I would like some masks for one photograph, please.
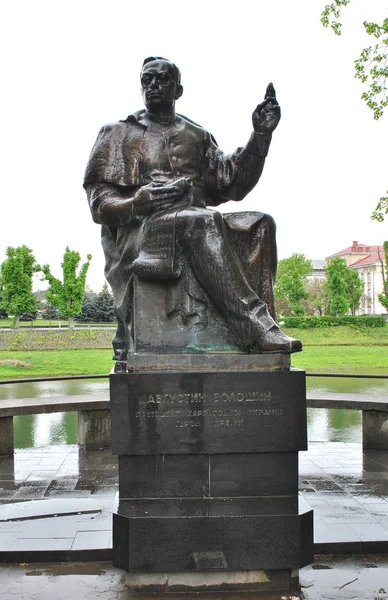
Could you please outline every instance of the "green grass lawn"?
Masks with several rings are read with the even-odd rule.
[[[304,329],[294,328],[283,328],[284,332],[291,336],[301,340],[305,346],[345,346],[349,345],[354,346],[356,345],[369,346],[383,345],[388,346],[388,324],[384,327],[369,328],[367,327],[356,327],[344,326],[321,328]]]
[[[283,330],[288,334],[299,339],[305,344],[303,351],[292,355],[291,364],[295,367],[304,369],[308,372],[346,373],[373,373],[388,374],[388,325],[382,328],[352,327],[340,326],[317,329],[304,329],[288,328]]]
[[[291,360],[291,366],[303,369],[309,372],[342,373],[363,374],[388,374],[388,348],[380,346],[305,346],[302,352],[293,354]]]
[[[69,350],[47,351],[0,351],[0,379],[6,379],[38,377],[47,377],[63,375],[106,374],[110,371],[113,365],[112,357],[113,351],[110,349],[96,350]],[[9,361],[19,361],[23,364],[9,364]]]
[[[302,329],[288,328],[286,333],[302,340],[304,347],[303,352],[292,354],[292,366],[304,369],[308,372],[369,373],[388,374],[388,326],[381,328],[332,327],[323,329]],[[0,351],[0,379],[5,379],[84,374],[107,374],[112,368],[112,349],[102,350],[68,350],[46,351]],[[10,364],[9,361],[20,361],[24,364]]]

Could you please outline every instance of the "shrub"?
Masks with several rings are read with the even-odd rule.
[[[306,329],[311,328],[321,328],[337,326],[369,327],[373,328],[385,326],[385,318],[382,316],[342,316],[338,317],[330,316],[319,316],[297,317],[295,316],[283,317],[282,322],[285,327]]]
[[[21,314],[20,317],[20,321],[33,321],[36,319],[37,315],[37,311],[31,311],[33,312]]]
[[[48,320],[58,320],[60,317],[58,308],[53,306],[47,303],[45,312],[43,313],[42,314],[43,319]]]

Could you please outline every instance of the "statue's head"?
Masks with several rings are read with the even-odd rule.
[[[153,112],[167,111],[173,108],[176,100],[183,94],[183,88],[180,82],[181,78],[179,69],[175,64],[162,57],[149,57],[144,60],[140,76],[141,78],[141,90],[144,102],[147,109]]]

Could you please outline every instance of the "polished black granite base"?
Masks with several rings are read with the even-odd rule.
[[[111,375],[112,449],[119,457],[119,508],[113,519],[114,565],[132,573],[160,573],[231,572],[298,569],[312,562],[312,511],[298,510],[298,451],[306,448],[306,408],[305,375],[302,371],[231,371],[144,372]]]
[[[298,494],[298,452],[288,453],[267,453],[196,455],[119,456],[120,499],[160,498],[247,497],[289,496]]]
[[[299,370],[254,372],[242,371],[184,372],[151,372],[111,374],[112,453],[120,455],[153,455],[216,454],[297,451],[307,449],[306,402],[305,373]]]
[[[114,515],[113,528],[114,550],[114,565],[127,571],[141,572],[230,571],[269,569],[294,569],[302,567],[312,562],[312,511],[298,515],[296,500],[287,499],[271,499],[270,501],[237,499],[206,499],[195,501],[134,501],[120,502],[119,513]]]

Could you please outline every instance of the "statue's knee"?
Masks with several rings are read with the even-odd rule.
[[[216,211],[208,209],[196,210],[195,209],[191,210],[188,209],[179,213],[178,220],[181,231],[208,231],[212,229],[222,227],[222,215]]]

